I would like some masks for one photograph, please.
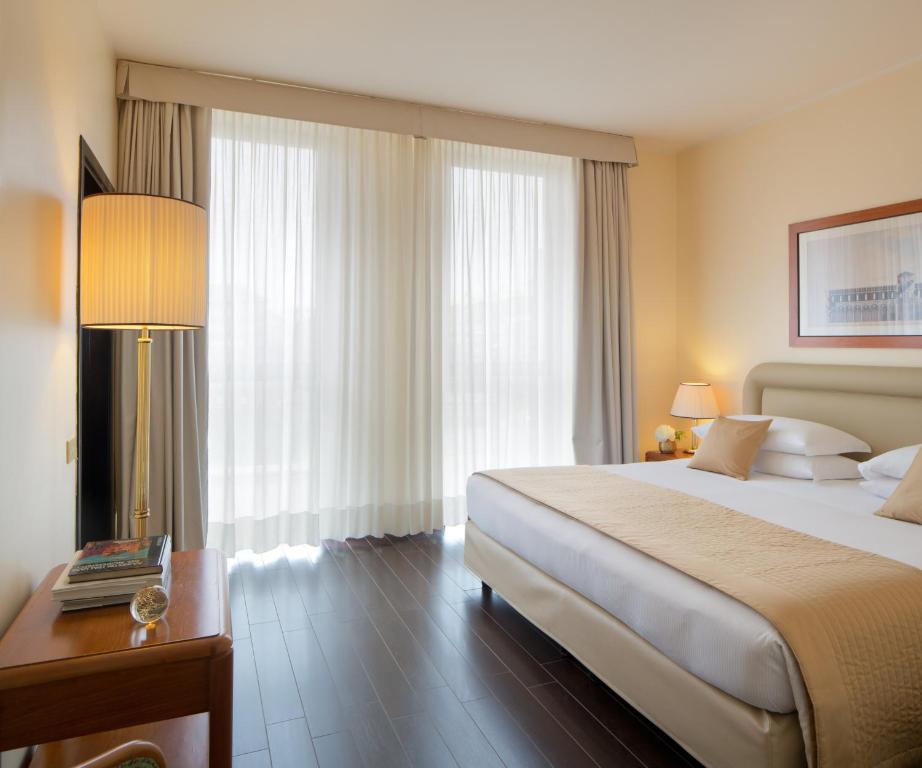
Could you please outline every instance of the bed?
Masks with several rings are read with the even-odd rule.
[[[595,674],[708,766],[806,766],[803,728],[798,711],[805,694],[797,663],[781,636],[767,620],[746,605],[654,559],[479,474],[469,481],[466,561],[471,570],[577,658]],[[884,556],[922,570],[922,527],[873,516],[881,502],[858,488],[857,481],[814,482],[754,474],[749,483],[687,469],[683,461],[604,468],[611,472],[696,496],[804,533]],[[803,418],[828,424],[860,436],[878,453],[918,441],[918,424],[922,424],[922,369],[784,364],[764,364],[752,370],[744,386],[744,412]]]

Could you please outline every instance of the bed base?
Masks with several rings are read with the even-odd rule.
[[[466,523],[465,564],[482,582],[485,590],[496,589],[514,608],[563,647],[599,679],[679,743],[697,759],[710,768],[802,768],[807,765],[803,737],[796,713],[777,714],[746,704],[692,675],[653,647],[624,624],[575,591],[540,570],[482,532],[472,521]]]

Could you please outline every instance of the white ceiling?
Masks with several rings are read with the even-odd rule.
[[[476,0],[97,0],[104,26],[119,57],[349,91],[654,138],[683,145],[742,128],[840,88],[922,57],[922,2],[914,0]]]

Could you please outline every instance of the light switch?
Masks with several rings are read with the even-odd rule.
[[[71,464],[77,457],[77,438],[75,436],[66,441],[66,463]]]

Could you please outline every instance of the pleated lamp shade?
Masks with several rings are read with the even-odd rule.
[[[701,419],[716,418],[719,414],[719,409],[711,385],[706,383],[684,382],[679,385],[671,410],[671,415],[684,418]]]
[[[204,326],[206,317],[207,257],[206,213],[200,206],[173,198],[138,194],[100,194],[84,198],[82,212],[80,270],[80,316],[82,326],[101,328],[167,330],[195,329]]]

